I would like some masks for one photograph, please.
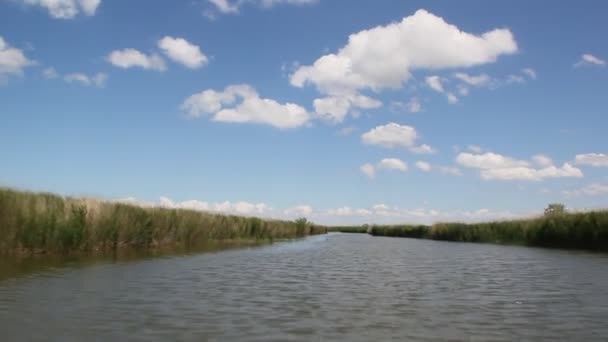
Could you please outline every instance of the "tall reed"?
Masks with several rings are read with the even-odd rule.
[[[461,223],[438,223],[431,226],[417,225],[372,226],[369,233],[376,236],[390,236],[429,239],[448,241],[501,243],[560,248],[583,249],[599,251],[608,251],[608,210],[577,213],[565,213],[524,220],[502,221],[469,224]]]
[[[143,249],[175,245],[186,246],[193,246],[214,240],[248,240],[293,238],[326,232],[326,228],[301,219],[295,222],[216,214],[183,209],[151,208],[121,203],[81,198],[64,197],[48,193],[33,193],[0,188],[0,253],[39,252],[54,252],[67,253],[75,251],[108,251],[124,247]]]

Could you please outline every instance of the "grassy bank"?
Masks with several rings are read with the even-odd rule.
[[[448,241],[499,243],[558,248],[583,249],[598,251],[608,251],[608,211],[592,211],[581,213],[565,213],[554,215],[549,215],[533,219],[468,224],[460,223],[439,223],[431,226],[415,225],[373,226],[370,229],[370,235],[381,236],[406,237]]]
[[[294,221],[266,220],[246,217],[215,214],[189,210],[160,208],[147,208],[126,204],[88,199],[64,197],[47,193],[33,193],[0,188],[0,254],[15,253],[62,253],[100,251],[111,251],[120,248],[150,249],[177,246],[182,247],[195,246],[218,240],[242,240],[281,239],[303,237],[308,235],[325,233],[327,228],[312,224],[303,219]]]

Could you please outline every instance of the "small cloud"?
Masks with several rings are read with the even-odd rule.
[[[575,156],[575,163],[579,165],[585,165],[597,167],[608,167],[608,155],[601,153],[589,153],[585,154],[579,154]]]
[[[159,56],[155,54],[147,55],[135,49],[128,48],[121,50],[114,50],[106,58],[108,62],[117,67],[125,69],[137,67],[147,70],[165,71],[166,69],[165,61]]]
[[[71,73],[64,76],[64,80],[68,83],[79,83],[83,85],[88,86],[93,85],[99,88],[103,88],[106,83],[108,78],[107,74],[103,73],[98,73],[94,75],[90,76],[83,73]]]
[[[52,67],[48,67],[50,68],[45,68],[42,73],[44,78],[47,79],[55,79],[59,77],[59,75],[56,70]]]
[[[606,65],[606,61],[602,59],[591,54],[588,53],[586,54],[581,55],[580,60],[574,65],[575,67],[588,66],[602,66],[602,67]]]
[[[371,179],[375,178],[375,166],[369,163],[365,163],[367,164],[363,164],[360,168],[361,172]]]
[[[342,136],[347,136],[351,134],[357,130],[357,128],[353,126],[347,126],[349,127],[344,127],[340,129],[336,132],[337,135]]]
[[[167,57],[175,62],[183,65],[189,68],[194,69],[200,68],[208,63],[208,59],[206,55],[202,53],[199,46],[193,44],[182,38],[177,38],[166,36],[158,41],[158,46]]]
[[[537,78],[537,74],[535,70],[531,68],[524,68],[523,70],[522,68],[522,73],[528,77],[533,80],[536,80]]]
[[[406,111],[412,113],[416,113],[421,111],[422,109],[422,105],[421,101],[418,97],[414,96],[406,103],[399,101],[394,101],[392,102],[390,107],[392,112],[399,112]]]

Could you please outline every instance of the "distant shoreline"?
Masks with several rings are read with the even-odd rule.
[[[438,223],[431,225],[379,225],[332,227],[328,230],[347,233],[367,233],[373,236],[400,237],[462,242],[473,242],[506,244],[567,249],[577,249],[595,251],[608,252],[608,210],[598,210],[594,211],[569,213],[542,216],[536,218],[505,221],[498,221],[478,223]]]

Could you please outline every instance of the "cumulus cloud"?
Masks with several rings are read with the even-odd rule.
[[[313,209],[311,206],[307,205],[299,205],[294,207],[288,208],[283,211],[283,214],[287,217],[308,217],[312,215],[313,213]]]
[[[167,197],[161,197],[156,201],[146,201],[131,197],[116,200],[116,201],[146,207],[160,207],[174,209],[183,209],[233,215],[262,217],[266,218],[291,220],[301,217],[306,217],[318,223],[337,225],[373,223],[383,224],[394,223],[406,223],[429,224],[436,222],[449,221],[471,222],[484,221],[496,219],[509,219],[527,217],[540,214],[540,212],[514,213],[507,211],[498,211],[485,208],[473,210],[461,210],[443,211],[424,207],[412,208],[402,208],[382,203],[375,204],[368,207],[355,208],[348,206],[342,206],[321,210],[316,210],[309,205],[303,204],[281,210],[263,202],[254,203],[245,201],[210,202],[198,200],[175,201]]]
[[[423,161],[417,161],[415,164],[416,167],[421,170],[426,172],[430,171],[432,167],[430,163]]]
[[[59,77],[59,75],[57,71],[52,67],[47,67],[49,68],[45,68],[42,73],[44,78],[47,79],[54,79]]]
[[[416,113],[421,111],[422,109],[422,103],[419,97],[415,96],[413,96],[408,102],[394,101],[392,102],[390,107],[393,112],[401,112],[401,111],[405,110],[411,113]]]
[[[467,146],[467,149],[473,152],[478,154],[483,152],[483,148],[481,146],[477,145],[476,145],[471,144]]]
[[[375,167],[373,164],[367,163],[360,167],[361,172],[371,179],[375,178]]]
[[[403,161],[397,158],[385,158],[378,162],[377,167],[379,169],[394,170],[398,171],[405,172],[408,170],[407,164]]]
[[[392,123],[388,123],[388,124],[376,127],[365,133],[361,136],[362,140],[365,144],[381,146],[387,148],[406,148],[415,153],[433,153],[434,149],[427,145],[416,146],[416,140],[418,139],[418,135],[414,127]]]
[[[588,66],[602,66],[602,67],[606,65],[606,61],[600,58],[588,53],[581,55],[580,59],[579,60],[575,65],[575,67]]]
[[[82,85],[89,86],[93,85],[99,88],[103,88],[107,81],[108,75],[104,73],[98,73],[90,76],[83,73],[69,73],[64,76],[64,81],[71,83],[78,83]]]
[[[282,129],[294,128],[306,124],[311,118],[311,114],[304,108],[296,104],[290,103],[282,104],[272,99],[260,98],[255,89],[247,84],[227,86],[222,92],[209,89],[188,97],[181,106],[182,110],[192,117],[199,117],[203,115],[211,115],[213,121],[223,122],[267,124]]]
[[[436,75],[434,75],[426,77],[425,81],[428,86],[435,91],[440,93],[444,93],[445,91],[440,77]]]
[[[135,49],[129,48],[125,49],[112,51],[107,57],[107,61],[113,65],[125,69],[136,67],[142,68],[148,70],[165,71],[166,69],[165,61],[159,56],[155,54],[147,55]]]
[[[580,189],[563,191],[562,193],[568,197],[592,196],[608,195],[608,184],[596,183],[592,183]]]
[[[305,5],[317,3],[320,0],[208,0],[215,10],[223,14],[234,14],[239,13],[240,9],[243,5],[250,4],[263,8],[271,8],[277,5],[285,4],[294,5]]]
[[[272,212],[272,207],[264,203],[252,203],[244,201],[233,202],[227,201],[224,202],[210,203],[203,201],[195,200],[191,200],[180,202],[176,202],[166,197],[161,197],[159,201],[159,206],[164,208],[185,209],[201,211],[207,211],[249,216],[252,215],[256,215],[263,216]]]
[[[12,47],[0,36],[0,81],[4,78],[12,75],[17,76],[23,75],[23,69],[36,63],[28,59],[25,55],[22,50]]]
[[[585,165],[597,167],[608,167],[608,155],[600,153],[590,153],[586,154],[579,154],[575,156],[575,163],[581,165]]]
[[[428,162],[424,161],[417,161],[415,164],[417,168],[424,172],[429,172],[435,170],[441,173],[446,174],[458,176],[461,176],[462,174],[459,168],[455,167],[436,165],[434,165]]]
[[[48,11],[50,16],[57,19],[71,19],[75,17],[81,12],[88,16],[92,16],[96,14],[97,9],[101,3],[101,0],[21,0],[24,4],[43,7]]]
[[[321,56],[312,65],[301,65],[290,75],[290,83],[297,88],[310,84],[315,86],[320,93],[339,98],[352,96],[366,90],[377,92],[389,88],[401,88],[411,77],[412,70],[420,69],[433,70],[449,68],[463,68],[495,62],[499,56],[517,52],[518,48],[512,33],[507,29],[495,29],[479,35],[464,32],[437,16],[424,10],[419,10],[412,15],[404,18],[400,21],[354,33],[349,36],[348,43],[336,52]],[[432,88],[444,93],[439,76],[430,76],[427,80]],[[453,94],[446,94],[449,103],[456,103],[459,99]],[[344,117],[349,109],[347,105],[341,105],[339,114]],[[420,110],[420,105],[413,103],[411,107],[413,112]]]
[[[528,77],[533,80],[537,79],[537,74],[535,70],[531,68],[525,68],[521,70],[523,74],[527,76]]]
[[[175,62],[183,65],[189,68],[194,69],[199,68],[208,63],[208,59],[206,55],[202,53],[199,46],[193,44],[182,38],[177,38],[166,36],[158,41],[158,46],[166,56]]]
[[[478,87],[483,86],[484,86],[490,83],[491,79],[487,74],[482,74],[475,76],[462,72],[458,72],[453,75],[454,77],[455,78],[469,85]]]
[[[461,153],[456,157],[456,162],[465,167],[479,169],[482,179],[487,180],[514,180],[539,181],[548,178],[563,178],[570,177],[579,178],[583,177],[582,171],[568,163],[564,163],[561,167],[556,167],[548,157],[541,155],[537,155],[532,160],[541,167],[535,169],[530,162],[516,159],[489,152],[482,154]]]
[[[549,157],[543,154],[538,154],[531,157],[534,163],[541,167],[548,167],[554,164],[552,159]]]
[[[464,32],[437,16],[424,10],[419,10],[414,14],[398,22],[361,31],[350,35],[348,43],[337,52],[322,56],[311,65],[300,66],[291,76],[290,83],[298,88],[308,84],[313,84],[323,93],[341,93],[364,89],[380,90],[386,88],[400,88],[411,76],[411,71],[417,69],[433,69],[467,67],[495,62],[500,55],[516,53],[518,48],[512,33],[507,29],[495,29],[479,35]]]
[[[342,122],[349,112],[352,107],[367,109],[377,108],[382,106],[382,102],[364,95],[358,94],[345,94],[338,96],[331,96],[315,99],[313,103],[317,116],[327,121],[338,123]]]

